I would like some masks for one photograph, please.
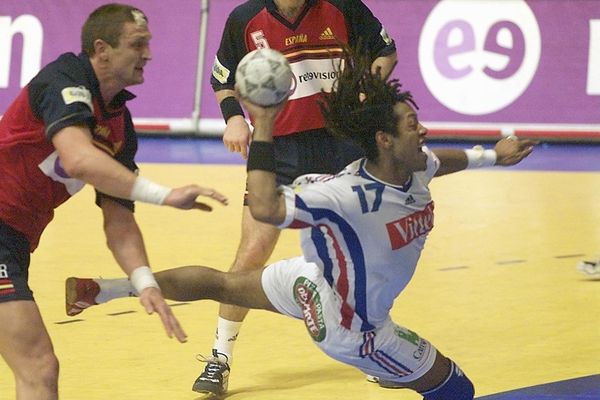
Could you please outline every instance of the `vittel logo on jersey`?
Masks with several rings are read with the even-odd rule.
[[[416,212],[410,215],[386,224],[392,250],[395,250],[403,247],[418,237],[426,234],[433,228],[434,214],[433,215],[434,206],[431,201],[424,210]]]
[[[423,78],[428,88],[436,99],[453,111],[468,115],[484,115],[498,111],[514,102],[527,88],[535,75],[541,55],[541,35],[535,15],[524,0],[483,1],[461,0],[441,0],[429,15],[422,30],[419,45],[419,62]]]

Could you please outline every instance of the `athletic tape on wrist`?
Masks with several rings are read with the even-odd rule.
[[[221,112],[226,123],[232,117],[238,115],[244,117],[244,113],[240,104],[237,99],[233,96],[229,96],[224,99],[220,102],[220,106]]]
[[[250,146],[247,164],[247,171],[260,170],[275,173],[276,169],[276,163],[273,143],[261,141],[253,141]]]
[[[130,279],[131,283],[138,293],[141,294],[144,289],[151,287],[160,288],[151,270],[148,266],[140,266],[134,270],[131,274]]]
[[[131,191],[130,200],[139,201],[147,203],[162,205],[172,189],[153,182],[145,178],[137,176]]]
[[[464,150],[468,160],[467,169],[480,168],[494,166],[496,163],[497,155],[495,150],[484,150],[484,148],[480,146],[476,146],[471,149],[466,149]]]

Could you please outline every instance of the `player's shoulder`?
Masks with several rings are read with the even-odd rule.
[[[43,70],[53,71],[60,70],[65,70],[65,72],[74,71],[82,68],[81,62],[78,56],[73,53],[68,52],[61,55],[56,59],[48,64]]]
[[[33,84],[40,81],[49,82],[59,81],[67,78],[70,80],[83,82],[87,80],[87,76],[85,70],[85,66],[79,57],[73,53],[64,53],[50,63],[46,65],[32,81]]]

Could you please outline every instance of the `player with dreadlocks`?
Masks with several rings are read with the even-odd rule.
[[[427,131],[419,122],[411,95],[402,91],[398,81],[385,79],[369,72],[368,62],[345,49],[345,68],[341,71],[334,91],[325,97],[321,107],[329,129],[336,134],[353,140],[365,149],[366,157],[355,161],[336,175],[305,175],[295,180],[295,188],[276,185],[274,153],[272,135],[275,118],[282,105],[266,108],[244,102],[255,122],[254,140],[251,145],[247,167],[248,175],[249,206],[254,219],[283,228],[301,228],[303,256],[274,263],[259,271],[243,272],[223,272],[205,267],[184,267],[156,273],[165,297],[180,301],[209,299],[250,308],[269,310],[303,320],[315,344],[329,356],[359,369],[387,388],[409,388],[422,394],[425,400],[473,400],[473,384],[454,362],[444,356],[431,344],[416,333],[393,322],[389,314],[394,301],[411,279],[433,222],[434,207],[428,185],[433,177],[473,167],[515,164],[531,153],[533,142],[516,138],[500,140],[492,151],[450,149],[431,151],[424,146]]]
[[[321,110],[326,120],[328,130],[338,136],[352,140],[361,146],[365,152],[368,159],[374,160],[378,158],[377,146],[373,138],[374,132],[381,131],[392,132],[396,130],[397,117],[392,110],[397,102],[408,103],[418,109],[410,92],[401,92],[401,85],[397,79],[386,80],[382,78],[380,69],[374,74],[368,73],[371,68],[365,57],[355,57],[353,53],[360,54],[364,53],[359,47],[354,52],[347,46],[344,50],[344,61],[347,67],[338,71],[339,77],[334,86],[334,92],[327,95],[326,100],[320,102]],[[357,96],[357,92],[362,94]]]

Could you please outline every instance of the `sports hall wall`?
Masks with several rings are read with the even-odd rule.
[[[363,0],[383,23],[389,35],[396,41],[399,59],[394,75],[413,93],[420,108],[420,117],[430,129],[430,135],[441,137],[480,138],[513,131],[550,140],[585,141],[600,141],[600,0]],[[144,10],[148,15],[153,36],[151,44],[153,59],[145,69],[146,83],[130,89],[139,97],[130,104],[139,131],[178,134],[220,135],[224,126],[209,84],[210,71],[227,14],[242,0],[123,0]],[[79,31],[86,17],[94,8],[108,1],[94,0],[1,0],[0,5],[0,115],[5,110],[23,85],[44,65],[64,51],[79,51]]]

